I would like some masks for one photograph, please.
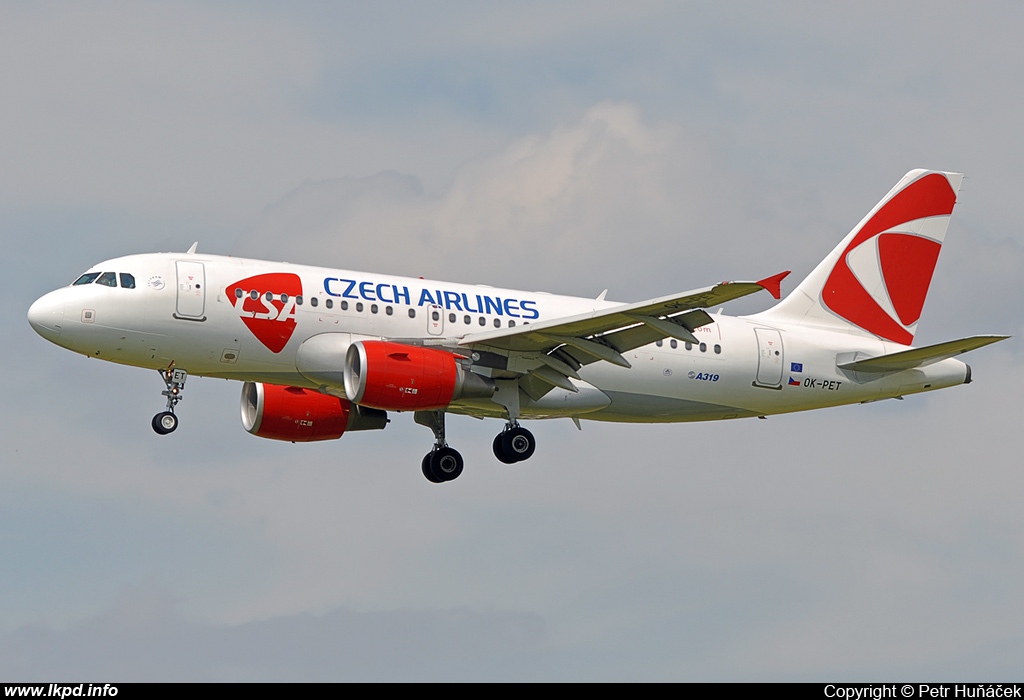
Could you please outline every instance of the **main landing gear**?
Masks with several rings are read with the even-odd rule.
[[[533,454],[536,448],[536,441],[532,433],[519,425],[517,421],[510,421],[502,432],[495,437],[492,446],[495,457],[500,461],[506,464],[511,464],[529,459]]]
[[[157,434],[164,435],[171,433],[178,427],[178,419],[174,412],[176,404],[183,399],[181,395],[188,374],[185,370],[168,368],[164,370],[160,370],[160,374],[166,386],[166,390],[160,393],[167,398],[166,410],[154,416],[152,420],[152,428]]]
[[[431,429],[435,438],[435,444],[431,452],[424,456],[421,466],[423,475],[433,483],[440,483],[456,479],[462,473],[464,465],[463,459],[460,453],[447,445],[445,438],[445,411],[435,410],[433,411],[419,411],[415,413],[415,421]]]
[[[421,468],[424,477],[433,483],[440,483],[456,479],[463,472],[464,462],[460,452],[448,446],[445,438],[445,411],[416,411],[415,421],[434,431],[435,444],[432,450],[422,458]],[[532,456],[536,448],[536,441],[532,433],[513,420],[508,423],[503,431],[496,436],[493,442],[493,450],[496,457],[503,463],[510,464],[526,460]]]

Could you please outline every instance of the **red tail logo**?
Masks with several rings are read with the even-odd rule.
[[[915,326],[920,316],[941,246],[941,233],[938,240],[928,237],[925,219],[951,215],[956,199],[956,194],[942,174],[932,173],[910,184],[890,199],[865,223],[837,261],[822,289],[822,302],[827,308],[856,326],[885,339],[907,345],[912,344]]]
[[[301,279],[294,273],[269,273],[246,278],[228,286],[226,292],[243,322],[256,338],[273,353],[281,352],[291,337],[297,325],[295,315],[296,297],[302,294]]]

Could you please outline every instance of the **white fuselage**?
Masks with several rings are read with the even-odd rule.
[[[118,258],[93,266],[92,273],[115,273],[115,286],[94,282],[57,289],[34,303],[28,315],[34,328],[48,340],[81,354],[123,364],[158,369],[174,365],[190,374],[318,389],[343,396],[344,351],[337,355],[337,375],[310,372],[303,365],[321,334],[336,334],[325,347],[342,348],[353,340],[385,338],[440,346],[471,333],[556,319],[615,306],[615,302],[256,260],[197,254],[144,254]],[[839,369],[837,363],[890,353],[905,348],[873,337],[804,325],[787,328],[758,316],[735,317],[716,314],[712,323],[694,329],[699,345],[668,339],[623,353],[630,369],[599,361],[579,368],[578,393],[556,388],[539,400],[525,400],[520,409],[523,418],[567,416],[609,421],[674,422],[758,416],[876,400],[964,383],[970,376],[966,364],[954,359],[891,374],[860,374]],[[504,417],[504,408],[493,400],[456,401],[448,410],[484,416]],[[125,286],[123,272],[133,278],[135,287]],[[485,363],[474,370],[486,375],[490,370]],[[322,351],[315,361],[325,363]]]

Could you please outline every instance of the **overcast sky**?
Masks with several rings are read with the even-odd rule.
[[[586,2],[308,3],[6,3],[0,6],[0,235],[6,359],[0,366],[0,679],[9,680],[1007,680],[1024,666],[1024,530],[1021,422],[1024,387],[1024,274],[1021,2],[606,3]],[[356,433],[326,444],[294,445],[252,438],[238,424],[238,383],[190,378],[174,436],[156,437],[148,421],[164,404],[157,374],[75,356],[37,337],[24,318],[31,301],[107,257],[200,245],[201,251],[471,282],[631,301],[792,268],[787,293],[908,170],[919,166],[967,173],[917,335],[922,344],[987,332],[1017,337],[969,356],[974,384],[894,401],[758,420],[651,426],[548,421],[531,424],[540,445],[529,463],[500,465],[489,449],[500,422],[452,417],[447,436],[468,462],[460,480],[438,487],[422,478],[419,464],[433,437],[404,414],[382,432]],[[764,309],[765,295],[731,305],[737,313]]]

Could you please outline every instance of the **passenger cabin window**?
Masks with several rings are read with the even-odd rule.
[[[120,283],[120,287],[128,289],[134,289],[136,285],[134,276],[128,273],[119,273]]]
[[[91,284],[99,277],[101,273],[97,272],[91,272],[81,275],[73,284],[73,286],[86,285]]]
[[[103,272],[99,277],[96,282],[98,284],[110,287],[116,287],[117,285],[116,274],[113,272]]]

